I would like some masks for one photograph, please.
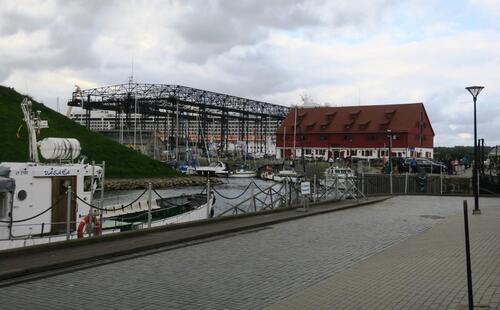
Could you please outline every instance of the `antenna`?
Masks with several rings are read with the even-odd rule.
[[[129,87],[131,83],[132,85],[133,83],[134,67],[134,57],[132,57],[131,71],[131,75],[129,77]]]

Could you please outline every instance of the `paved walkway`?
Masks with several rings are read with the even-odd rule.
[[[439,308],[454,307],[462,302],[465,294],[462,229],[460,216],[462,197],[407,196],[394,198],[377,204],[288,221],[223,235],[197,243],[123,261],[112,260],[107,264],[0,288],[1,307],[8,309],[79,309],[83,308],[132,309],[260,309],[266,307],[311,309],[366,308],[430,308],[424,302],[431,299],[434,293],[438,294],[438,300],[450,300],[433,306]],[[478,287],[476,294],[490,296],[492,306],[495,296],[491,283],[500,277],[498,272],[487,278],[488,271],[481,272],[477,266],[481,257],[489,257],[482,264],[486,269],[498,262],[496,252],[496,228],[484,223],[497,220],[493,206],[500,204],[498,199],[482,199],[484,215],[474,218],[473,230],[490,228],[494,233],[488,240],[473,247],[474,277]],[[399,252],[390,260],[371,260],[399,248]],[[416,246],[411,243],[435,230],[439,230],[436,237],[421,241]],[[395,304],[396,300],[407,300],[407,304]],[[440,245],[433,245],[434,239],[441,240]],[[444,252],[448,254],[435,257],[436,252]],[[338,281],[340,286],[333,289],[326,285],[334,286]],[[484,252],[488,248],[495,249],[492,253]],[[431,258],[431,263],[425,261],[426,256]],[[371,261],[370,266],[359,269]]]
[[[299,292],[278,301],[267,309],[466,309],[467,304],[466,285],[463,214],[459,214],[446,222],[438,225],[423,233],[398,244],[355,265]],[[470,222],[473,282],[475,306],[483,306],[490,309],[500,309],[500,199],[481,199],[482,215],[469,216]],[[473,208],[469,198],[469,210]]]
[[[291,208],[271,210],[234,216],[181,224],[165,226],[101,236],[96,238],[90,238],[65,242],[58,242],[11,250],[0,251],[0,281],[61,268],[74,267],[75,265],[135,254],[170,246],[177,246],[190,242],[199,242],[199,240],[256,228],[310,216],[317,215],[364,205],[387,199],[387,197],[379,197],[366,200],[352,201],[345,201],[321,204],[310,208],[307,212],[299,212]]]

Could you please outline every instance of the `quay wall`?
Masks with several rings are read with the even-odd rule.
[[[107,179],[105,182],[105,190],[123,190],[142,189],[146,189],[148,183],[152,183],[152,188],[174,188],[178,187],[199,186],[206,186],[207,181],[207,177],[193,176],[186,176],[182,177],[156,178],[123,179]],[[221,184],[222,181],[215,179],[211,179],[212,184]]]

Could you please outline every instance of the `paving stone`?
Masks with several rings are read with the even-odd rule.
[[[427,305],[445,309],[463,303],[465,288],[462,224],[460,220],[462,198],[409,196],[394,198],[383,203],[273,225],[267,229],[254,231],[164,252],[2,288],[0,298],[5,309],[40,308],[47,304],[52,309],[81,309],[82,301],[86,308],[136,309],[141,308],[160,309],[257,309],[267,307],[278,309],[420,309]],[[492,206],[484,208],[483,215],[471,219],[473,270],[479,276],[474,279],[475,283],[483,283],[486,292],[491,292],[491,283],[499,283],[500,266],[491,267],[500,256],[500,245],[492,246],[499,237],[500,232],[492,227],[500,212],[492,208],[499,200],[481,200]],[[499,295],[489,294],[491,300]]]

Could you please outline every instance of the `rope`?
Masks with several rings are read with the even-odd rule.
[[[84,203],[86,205],[98,210],[103,211],[113,211],[117,210],[113,207],[114,208],[101,208],[90,204],[81,198],[79,196],[75,195],[77,199]],[[147,191],[147,189],[146,189],[134,200],[128,204],[126,205],[121,205],[121,207],[119,209],[121,208],[122,210],[129,207],[140,199]]]
[[[60,202],[64,197],[60,197],[57,201],[48,208],[45,210],[31,217],[24,219],[20,220],[0,221],[0,223],[10,223],[10,224],[14,223],[18,223],[28,221],[42,215],[50,210]]]
[[[249,183],[247,187],[244,189],[242,193],[234,197],[229,197],[222,194],[214,187],[212,189],[214,192],[223,198],[227,200],[232,200],[237,199],[241,197],[245,194],[252,184],[253,183]]]
[[[162,200],[162,202],[166,203],[174,207],[185,206],[182,204],[175,204],[171,202],[170,202],[167,200],[165,200],[169,198],[167,197],[163,197],[154,189],[152,189],[155,194]],[[195,195],[194,193],[193,195]]]

